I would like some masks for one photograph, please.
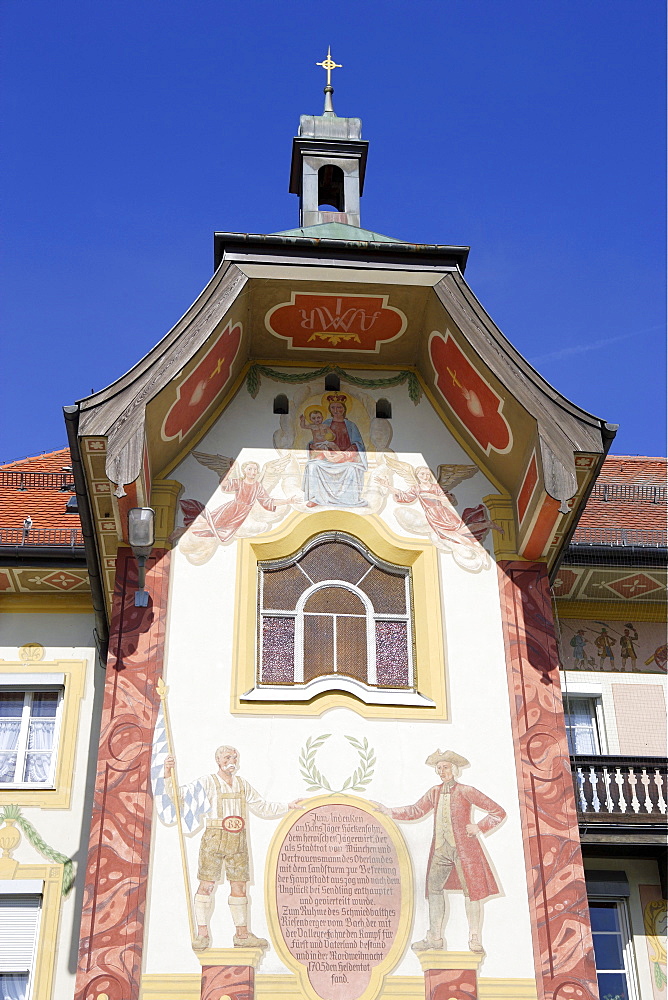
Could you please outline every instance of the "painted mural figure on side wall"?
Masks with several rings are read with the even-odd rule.
[[[427,869],[426,887],[429,915],[429,926],[425,938],[414,943],[413,950],[417,952],[433,949],[446,950],[443,933],[448,914],[447,895],[448,891],[463,891],[469,930],[469,949],[483,954],[482,935],[483,901],[500,892],[485,851],[477,838],[498,826],[506,816],[504,809],[477,789],[457,781],[462,769],[470,762],[456,752],[436,750],[424,762],[435,769],[442,783],[429,789],[415,804],[390,808],[378,803],[374,803],[383,813],[399,821],[414,821],[434,812],[434,828]],[[474,809],[482,810],[486,813],[478,822],[474,822]]]
[[[266,819],[278,819],[301,804],[301,798],[288,803],[266,801],[245,779],[237,775],[240,757],[237,748],[222,744],[214,753],[218,770],[179,788],[181,814],[187,830],[192,833],[205,823],[200,843],[197,876],[199,884],[194,895],[194,910],[197,933],[192,946],[197,952],[210,948],[211,938],[209,926],[214,904],[214,896],[219,883],[226,878],[230,884],[229,906],[235,930],[233,940],[234,947],[268,947],[268,941],[253,934],[249,927],[247,885],[250,880],[250,864],[247,823],[247,811]],[[170,826],[175,820],[175,806],[168,791],[175,762],[174,756],[160,754],[160,744],[156,741],[152,768],[156,805],[160,818]],[[159,780],[161,757],[163,761],[162,781]]]
[[[606,623],[594,620],[562,618],[561,623],[562,663],[566,669],[634,673],[665,673],[668,659],[668,652],[665,642],[665,625],[659,622],[640,622],[638,627],[628,621],[623,624],[614,621]],[[619,642],[619,661],[615,657],[614,646]]]

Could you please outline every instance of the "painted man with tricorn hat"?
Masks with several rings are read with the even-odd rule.
[[[472,952],[483,953],[481,937],[483,900],[500,892],[478,835],[485,834],[500,824],[506,816],[503,808],[474,787],[459,783],[456,779],[469,762],[457,752],[436,750],[424,762],[435,769],[442,783],[430,788],[415,804],[401,807],[389,808],[379,803],[374,803],[383,813],[399,821],[414,821],[434,812],[434,829],[427,870],[426,889],[429,911],[429,928],[424,939],[413,943],[413,950],[444,949],[443,928],[446,921],[446,897],[443,891],[458,890],[464,891],[466,912],[469,925],[469,947]],[[486,813],[478,822],[474,822],[474,809]]]

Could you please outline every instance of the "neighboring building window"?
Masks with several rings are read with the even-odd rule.
[[[599,721],[600,715],[600,701],[595,698],[564,695],[564,714],[570,754],[581,755],[600,755],[603,751]]]
[[[4,1000],[29,1000],[31,993],[31,981],[34,964],[36,938],[41,902],[41,897],[37,895],[17,894],[0,895],[0,940],[2,944],[0,951],[0,997]]]
[[[597,899],[589,898],[589,905],[600,1000],[636,1000],[637,994],[635,987],[635,971],[625,899]]]
[[[10,688],[0,688],[0,786],[24,787],[53,786],[54,781],[59,718],[63,689],[44,689],[18,690]]]
[[[288,686],[293,690],[327,677],[349,691],[358,685],[378,690],[413,691],[415,687],[411,585],[410,568],[384,562],[375,556],[357,539],[339,532],[319,535],[291,558],[259,563],[259,590],[258,683],[262,686]]]

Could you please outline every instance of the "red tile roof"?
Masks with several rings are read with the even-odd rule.
[[[666,532],[666,521],[668,509],[666,499],[668,460],[660,457],[632,456],[607,456],[596,484],[579,522],[578,529],[637,529]]]
[[[29,516],[33,522],[31,530],[33,541],[42,544],[68,544],[71,530],[77,530],[77,544],[82,544],[79,514],[66,513],[66,503],[74,494],[70,491],[61,491],[60,486],[72,481],[72,475],[61,470],[71,464],[69,448],[60,450],[7,463],[0,466],[0,539],[6,544],[22,540],[15,533],[22,531],[24,519]],[[36,534],[46,530],[51,531],[50,535]],[[22,472],[26,477],[21,479]]]
[[[69,448],[64,448],[55,451],[25,458],[16,460],[5,464],[0,464],[0,471],[15,471],[60,473],[63,466],[71,466],[71,460]]]

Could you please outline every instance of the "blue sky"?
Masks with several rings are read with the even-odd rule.
[[[360,116],[370,148],[361,224],[401,240],[471,245],[466,278],[499,327],[545,377],[574,402],[620,427],[615,453],[665,455],[664,175],[664,5],[658,0],[341,0],[324,5],[313,0],[112,0],[5,0],[0,9],[3,225],[3,408],[0,462],[65,445],[61,407],[107,384],[134,364],[175,323],[210,278],[214,230],[268,233],[298,225],[297,198],[287,192],[291,142],[301,113],[321,113],[324,73],[316,66],[330,43],[336,61],[334,106],[340,115]]]

